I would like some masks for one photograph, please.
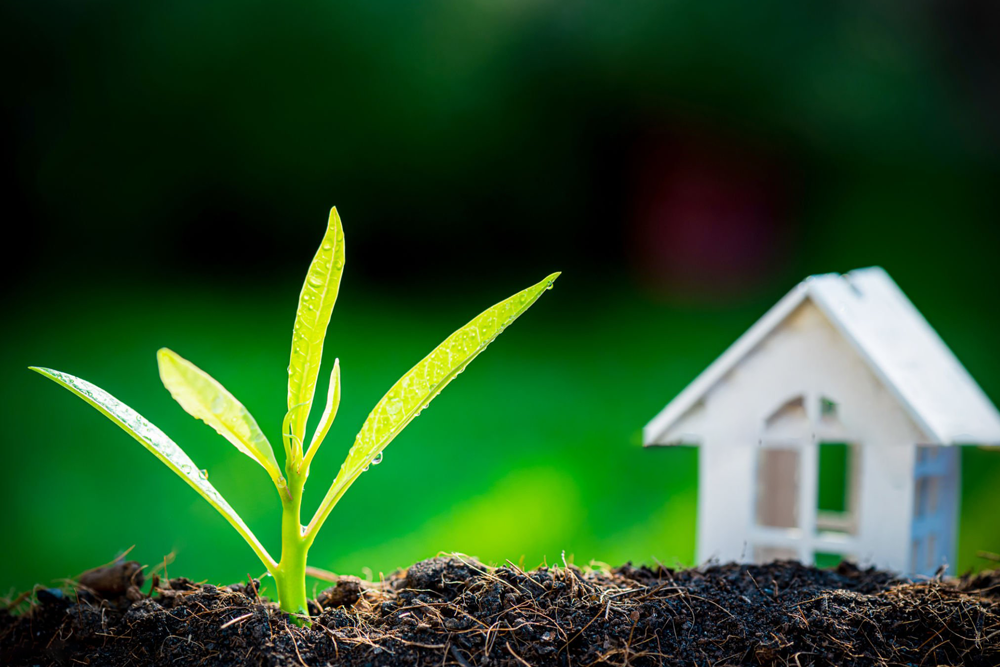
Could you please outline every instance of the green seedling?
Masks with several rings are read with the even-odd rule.
[[[330,214],[326,233],[308,271],[298,300],[288,372],[287,412],[281,425],[285,457],[284,471],[280,468],[271,445],[248,410],[214,378],[167,348],[157,351],[160,378],[173,397],[191,415],[207,423],[239,450],[261,465],[274,483],[283,506],[281,556],[277,562],[199,468],[175,442],[137,412],[97,386],[69,374],[45,368],[31,367],[86,401],[137,440],[216,509],[246,541],[275,580],[280,608],[309,623],[305,581],[307,554],[332,509],[360,475],[381,460],[383,450],[467,365],[549,288],[560,274],[556,273],[488,309],[455,332],[397,381],[368,415],[334,481],[308,524],[301,524],[302,494],[311,464],[337,414],[341,393],[339,360],[334,361],[324,411],[306,449],[307,421],[314,401],[326,331],[337,296],[345,261],[344,238],[339,216],[335,207]]]

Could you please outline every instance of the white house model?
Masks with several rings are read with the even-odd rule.
[[[1000,446],[1000,414],[962,365],[883,269],[870,268],[839,275],[811,276],[791,291],[645,426],[644,445],[698,445],[699,451],[697,560],[763,562],[785,557],[823,565],[845,558],[903,573],[927,575],[955,561],[961,462],[957,445]]]

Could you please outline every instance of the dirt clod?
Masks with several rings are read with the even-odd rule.
[[[128,602],[36,592],[36,604],[24,615],[0,612],[0,665],[124,665],[321,666],[456,665],[460,667],[718,665],[816,666],[965,665],[983,667],[1000,665],[1000,572],[983,573],[965,578],[907,582],[878,571],[845,564],[833,570],[821,570],[786,561],[763,566],[724,565],[688,570],[626,566],[610,571],[585,571],[570,565],[525,572],[515,567],[488,568],[463,556],[427,560],[374,585],[346,577],[318,597],[323,609],[310,628],[300,628],[257,592],[257,581],[222,587],[198,585],[182,578],[160,583],[151,596]]]
[[[79,587],[100,598],[111,600],[128,595],[130,587],[140,588],[144,584],[145,580],[141,565],[135,561],[118,561],[112,564],[91,569],[81,575],[78,580]]]
[[[359,578],[347,576],[341,576],[339,581],[335,585],[321,592],[318,596],[317,600],[323,609],[338,607],[351,607],[361,598],[361,582]]]
[[[404,581],[407,588],[447,594],[457,585],[466,581],[477,574],[486,572],[487,568],[473,558],[446,557],[444,558],[434,558],[418,562],[409,567],[406,573]]]

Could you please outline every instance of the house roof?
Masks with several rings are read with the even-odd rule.
[[[827,274],[808,277],[773,307],[644,427],[644,445],[676,444],[661,440],[672,426],[694,406],[708,391],[796,309],[804,300],[811,300],[846,338],[930,440],[927,444],[971,444],[1000,446],[1000,413],[943,341],[885,271],[877,266],[843,274]]]

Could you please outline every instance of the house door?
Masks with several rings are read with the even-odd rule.
[[[800,451],[795,448],[776,448],[761,448],[758,458],[756,520],[758,525],[773,528],[790,529],[799,528],[798,502],[800,479]]]
[[[851,556],[855,545],[857,493],[857,468],[856,444],[822,442],[822,434],[844,434],[836,413],[836,404],[825,397],[798,396],[782,404],[765,422],[757,453],[754,525],[751,531],[752,558],[759,563],[779,559],[793,559],[825,566],[836,564],[842,556]]]
[[[753,561],[766,562],[778,559],[792,559],[801,560],[805,557],[800,548],[802,540],[801,484],[803,479],[802,452],[800,448],[782,443],[762,445],[757,455],[755,522],[752,538]]]

